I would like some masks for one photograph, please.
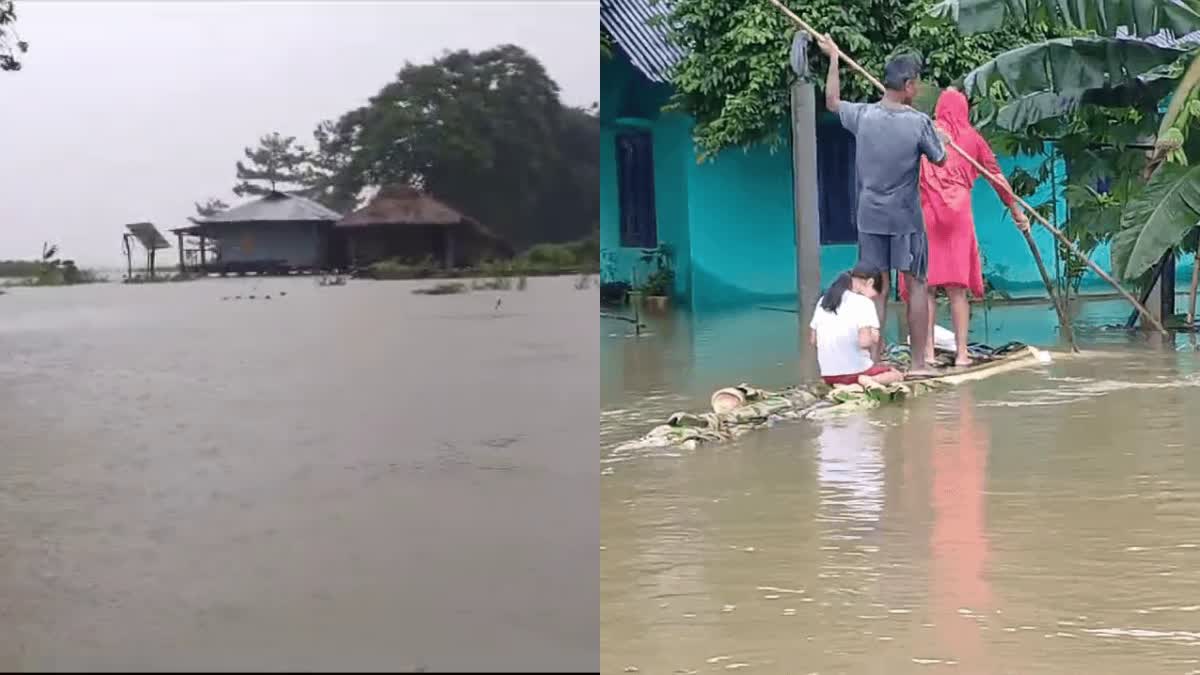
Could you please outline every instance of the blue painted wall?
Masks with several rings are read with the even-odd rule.
[[[723,151],[714,159],[699,165],[691,138],[691,119],[678,114],[660,112],[670,97],[669,87],[647,81],[618,50],[613,59],[602,59],[601,98],[601,236],[602,276],[607,280],[644,279],[648,270],[639,260],[642,251],[620,247],[615,136],[625,126],[634,125],[651,131],[653,138],[655,192],[659,242],[671,246],[675,256],[677,300],[695,307],[722,307],[794,300],[796,279],[790,143],[782,142],[775,151],[765,146]],[[1042,282],[1023,236],[1018,232],[991,186],[981,179],[973,192],[974,216],[986,273],[999,288],[1015,295],[1041,293]],[[855,244],[822,246],[822,283],[827,285],[835,275],[853,265],[858,255]],[[1053,199],[1056,203],[1056,223],[1065,221],[1066,209],[1062,186],[1066,173],[1061,163],[1057,164],[1058,187],[1048,180],[1028,202],[1036,206]],[[1046,229],[1034,226],[1034,239],[1053,276],[1056,259],[1054,238]],[[1035,174],[1045,156],[1000,157],[1001,167],[1007,172],[1017,165]],[[1091,272],[1083,280],[1083,291],[1104,291],[1108,286]],[[1104,269],[1110,269],[1108,248],[1104,245],[1092,257]],[[1180,280],[1190,278],[1190,258],[1178,264]]]
[[[319,233],[314,223],[272,223],[259,225],[231,224],[222,226],[219,231],[221,263],[250,263],[268,261],[285,261],[287,265],[302,266],[316,265],[322,258],[323,237]]]

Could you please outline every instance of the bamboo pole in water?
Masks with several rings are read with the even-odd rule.
[[[1076,345],[1071,325],[1068,316],[1068,310],[1063,296],[1056,293],[1052,290],[1052,283],[1041,256],[1031,233],[1028,229],[1023,229],[1022,233],[1029,247],[1045,286],[1058,316],[1062,333],[1072,352],[1078,353],[1080,351]]]
[[[1110,285],[1137,309],[1140,314],[1163,334],[1167,334],[1165,327],[1148,309],[1106,272],[1093,262],[1078,246],[1023,199],[1009,190],[1016,202],[1028,212],[1035,220],[1049,231],[1094,272]],[[787,7],[779,0],[768,0],[784,13],[795,23],[815,38],[822,35]],[[860,65],[838,48],[839,54],[852,69],[864,77],[881,91],[885,90],[883,84]],[[982,175],[995,182],[998,178],[993,176],[973,157],[967,153],[951,140],[947,145],[958,153]],[[1040,259],[1040,254],[1035,257],[1045,281],[1049,278]],[[1047,291],[1057,307],[1058,303],[1051,287],[1047,284]],[[1031,236],[1027,241],[1034,246]],[[1069,331],[1068,327],[1064,324],[1064,332]],[[1065,318],[1060,312],[1060,322]]]

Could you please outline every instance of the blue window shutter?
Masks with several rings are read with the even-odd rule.
[[[654,168],[653,164],[652,137],[649,132],[639,130],[621,133],[616,137],[620,231],[620,246],[635,248],[655,248],[658,244],[655,204]]]

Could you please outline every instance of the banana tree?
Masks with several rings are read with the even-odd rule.
[[[963,84],[968,94],[988,100],[986,123],[1009,130],[1052,128],[1085,106],[1133,109],[1155,124],[1154,132],[1142,139],[1148,147],[1137,185],[1130,188],[1111,247],[1115,274],[1126,281],[1142,279],[1166,251],[1195,249],[1200,218],[1200,168],[1189,166],[1188,157],[1200,157],[1200,145],[1188,134],[1194,122],[1200,122],[1200,46],[1194,40],[1166,47],[1124,37],[1184,36],[1200,29],[1200,0],[1095,0],[1088,2],[1063,2],[1059,0],[941,0],[931,9],[934,15],[953,20],[964,34],[998,29],[1010,22],[1051,25],[1082,36],[1026,45],[1002,54],[973,71]],[[1194,271],[1188,321],[1194,320],[1199,275]],[[1159,114],[1159,102],[1170,98],[1166,112]]]

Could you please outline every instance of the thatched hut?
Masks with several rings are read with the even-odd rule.
[[[447,269],[473,267],[486,260],[508,259],[514,255],[511,245],[477,221],[429,195],[411,187],[395,185],[383,188],[363,207],[346,216],[335,224],[337,238],[344,238],[352,266],[362,266],[389,259],[417,262],[429,257]]]

